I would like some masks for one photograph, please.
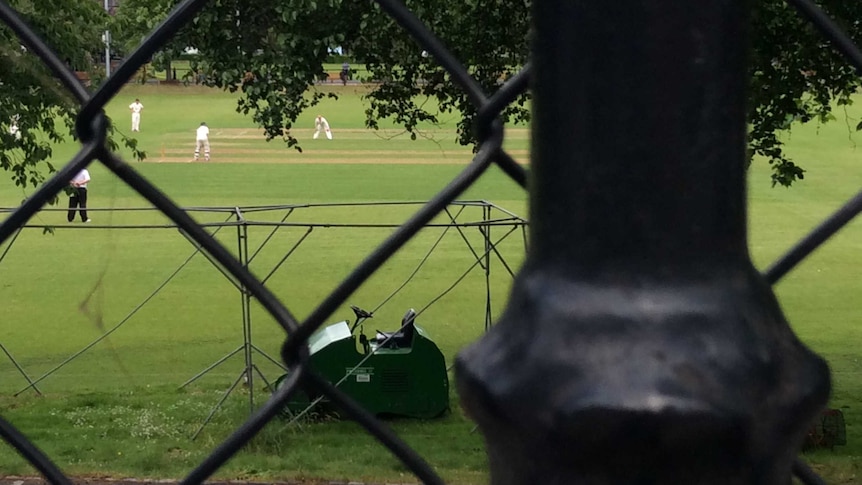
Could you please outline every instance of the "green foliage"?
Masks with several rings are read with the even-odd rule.
[[[125,53],[131,53],[167,16],[171,10],[174,2],[146,0],[139,0],[135,1],[122,2],[111,21],[113,48]]]
[[[290,132],[300,114],[331,94],[314,90],[314,82],[324,76],[330,47],[341,46],[368,69],[368,77],[379,83],[367,96],[366,126],[377,129],[381,119],[390,119],[402,126],[415,138],[418,124],[437,122],[441,113],[456,113],[460,118],[457,138],[462,145],[474,142],[475,109],[447,73],[373,2],[351,2],[340,0],[286,0],[247,3],[223,0],[211,2],[151,59],[157,68],[165,69],[190,46],[200,52],[189,60],[193,76],[201,75],[204,84],[240,94],[236,109],[262,127],[268,140],[279,138],[300,151],[299,142]],[[856,74],[822,37],[781,0],[766,0],[752,3],[752,41],[749,114],[751,155],[764,157],[773,168],[772,184],[788,185],[804,176],[804,169],[786,156],[779,135],[793,123],[824,122],[834,119],[833,106],[847,105],[859,84]],[[507,2],[477,0],[452,2],[442,7],[438,0],[409,0],[406,5],[437,34],[489,95],[526,62],[529,56],[530,0]],[[19,53],[13,37],[3,29],[4,57],[14,61],[0,67],[5,82],[0,98],[0,128],[15,114],[20,114],[24,137],[17,145],[2,129],[3,148],[0,163],[21,185],[38,183],[49,149],[32,130],[37,127],[50,139],[61,135],[49,124],[56,114],[71,121],[74,106],[64,99],[32,56]],[[129,0],[122,2],[114,19],[108,20],[95,1],[81,0],[66,2],[60,12],[47,0],[13,2],[57,51],[74,63],[92,66],[92,49],[100,44],[100,34],[108,23],[114,31],[115,48],[129,53],[175,6],[175,0]],[[821,4],[856,39],[862,38],[862,3],[839,0],[821,0]],[[529,118],[526,93],[501,114],[505,122],[526,122]],[[5,147],[21,148],[21,154]]]
[[[233,2],[215,2],[205,9],[162,50],[170,57],[176,56],[188,46],[197,49],[201,54],[189,60],[191,72],[202,75],[203,84],[240,93],[236,109],[243,114],[251,114],[254,122],[263,127],[267,140],[283,138],[287,144],[301,151],[297,140],[289,131],[300,114],[327,95],[318,91],[306,96],[309,87],[325,75],[323,64],[329,56],[329,47],[343,43],[343,36],[331,27],[333,14],[340,5],[339,1],[292,0],[288,1],[241,4]],[[129,0],[121,5],[118,14],[121,37],[135,41],[155,23],[166,17],[168,9],[174,3],[169,0]]]
[[[367,112],[367,125],[375,129],[379,118],[392,118],[412,133],[421,122],[437,122],[436,110],[463,115],[458,124],[458,141],[465,145],[476,141],[473,127],[476,111],[463,90],[456,85],[435,59],[422,50],[410,36],[387,15],[375,7],[371,8],[366,3],[351,3],[344,8],[353,9],[344,16],[355,20],[348,27],[347,37],[355,55],[364,61],[372,79],[380,82],[378,88],[369,94],[370,106]],[[528,37],[530,1],[504,2],[455,2],[442,9],[438,1],[416,0],[406,4],[440,38],[486,93],[492,94],[526,63],[529,53]],[[521,96],[500,115],[505,122],[526,122],[530,112],[524,107],[529,97],[525,94]],[[422,103],[430,98],[434,103]]]
[[[786,155],[779,134],[788,130],[792,122],[826,122],[835,119],[832,105],[847,106],[859,86],[858,74],[796,11],[781,0],[752,2],[750,75],[748,117],[750,126],[749,145],[751,155],[762,157],[772,166],[772,184],[787,186],[804,177],[804,170]],[[380,88],[369,94],[368,125],[374,127],[378,118],[392,117],[411,131],[418,121],[435,121],[435,116],[416,103],[424,97],[436,98],[441,110],[461,113],[459,140],[465,144],[476,140],[471,127],[475,112],[465,95],[431,59],[424,57],[411,38],[393,21],[377,9],[358,6],[350,18],[359,18],[353,38],[353,52],[366,62],[372,78],[381,81]],[[487,94],[495,92],[500,83],[527,61],[529,53],[529,1],[511,2],[457,2],[442,10],[437,2],[415,0],[407,3],[413,12],[429,26],[468,69]],[[862,39],[862,8],[858,2],[824,0],[823,6],[854,39]],[[529,119],[529,112],[524,107],[527,96],[522,96],[502,114],[504,121],[522,122]]]
[[[171,10],[173,2],[145,0],[120,3],[122,7],[117,9],[115,16],[111,18],[112,40],[112,48],[122,54],[129,54],[157,27],[159,23],[167,17]],[[181,49],[167,47],[155,52],[151,61],[156,69],[169,71],[171,59],[179,58],[183,53]],[[142,82],[146,82],[147,77],[145,69],[142,75]]]
[[[473,126],[476,114],[473,106],[447,73],[399,26],[373,2],[284,0],[243,5],[232,2],[214,2],[167,49],[195,46],[206,60],[194,63],[206,76],[207,84],[243,93],[236,109],[243,113],[252,113],[255,121],[265,128],[268,139],[283,136],[289,146],[299,146],[289,131],[301,111],[318,103],[323,94],[309,89],[322,74],[328,46],[342,46],[368,68],[368,78],[378,84],[367,96],[366,126],[377,129],[381,119],[390,119],[405,128],[415,140],[419,124],[437,122],[441,113],[459,114],[457,141],[466,145],[476,141]],[[787,186],[804,177],[804,169],[785,155],[779,135],[793,123],[824,122],[834,119],[833,104],[846,105],[860,83],[855,73],[822,37],[781,0],[768,0],[752,3],[752,41],[749,113],[751,155],[763,157],[772,167],[772,183]],[[488,95],[496,91],[504,81],[523,66],[529,57],[530,2],[467,1],[451,2],[443,9],[437,0],[407,0],[406,5],[439,36]],[[860,37],[861,3],[838,0],[822,0],[823,5],[855,39]],[[120,9],[138,9],[137,4],[158,5],[148,10],[157,15],[138,14],[138,31],[147,31],[165,12],[170,0],[131,0]],[[526,106],[530,95],[525,93],[501,114],[505,122],[527,122],[530,114]]]
[[[765,158],[773,166],[772,183],[787,186],[804,177],[804,170],[785,155],[779,134],[788,130],[792,122],[807,123],[813,121],[823,123],[834,119],[833,103],[839,107],[852,104],[851,96],[860,87],[858,74],[793,8],[781,1],[770,1],[753,2],[752,31],[753,48],[751,52],[748,115],[750,130],[749,142],[751,153]],[[844,29],[855,39],[862,39],[862,24],[857,20],[862,12],[859,3],[837,0],[825,0],[820,2],[827,11],[838,19]]]
[[[415,140],[419,124],[438,122],[438,113],[457,113],[461,115],[458,139],[463,144],[474,142],[472,126],[475,111],[465,95],[434,60],[423,52],[409,36],[371,2],[286,0],[239,6],[231,2],[217,2],[202,11],[164,50],[176,55],[186,47],[193,47],[200,52],[200,58],[191,60],[192,71],[203,73],[205,84],[242,93],[236,109],[243,114],[251,113],[255,122],[264,128],[268,140],[281,136],[289,145],[301,149],[289,131],[301,112],[317,104],[326,94],[310,88],[326,74],[322,64],[331,60],[329,47],[342,46],[367,65],[369,77],[380,84],[367,95],[370,103],[366,113],[366,125],[378,129],[380,119],[392,119],[407,130]],[[527,56],[528,2],[496,3],[487,13],[489,6],[474,2],[458,3],[441,10],[438,3],[423,1],[408,5],[446,40],[458,39],[451,47],[487,92],[493,92],[524,63]],[[119,36],[126,39],[126,45],[137,42],[159,21],[166,17],[171,0],[129,0],[122,4],[118,13]],[[525,95],[503,113],[504,120],[526,121],[528,117]],[[524,32],[521,36],[493,36],[498,31]]]
[[[75,138],[74,123],[78,108],[77,103],[54,78],[38,57],[22,46],[10,29],[3,27],[0,31],[0,80],[0,168],[10,172],[15,184],[21,187],[38,186],[48,174],[54,172],[56,168],[50,161],[54,144],[68,137]],[[96,2],[69,2],[60,10],[53,1],[46,0],[19,0],[10,3],[48,45],[54,47],[57,55],[79,70],[86,71],[96,83],[100,79],[93,62],[93,53],[98,51],[107,17]],[[136,149],[135,142],[119,133],[122,144],[131,150],[141,160],[145,154]],[[110,127],[108,145],[113,149],[119,146],[113,136],[118,135]],[[13,134],[13,124],[19,129]]]

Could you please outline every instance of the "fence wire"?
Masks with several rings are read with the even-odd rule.
[[[307,340],[347,299],[368,278],[402,246],[468,188],[494,163],[526,190],[528,173],[502,148],[504,136],[500,115],[505,108],[528,89],[531,67],[527,64],[492,96],[488,96],[460,62],[422,22],[397,0],[377,0],[378,5],[411,34],[420,47],[434,57],[466,94],[478,113],[476,126],[479,149],[469,165],[367,257],[301,322],[223,246],[155,186],[109,149],[106,140],[107,122],[104,107],[160,47],[204,7],[206,0],[183,0],[168,16],[94,93],[89,92],[70,69],[6,2],[0,0],[0,18],[18,37],[22,45],[40,58],[81,107],[76,124],[76,132],[82,146],[76,155],[45,183],[0,225],[0,243],[14,237],[33,216],[64,189],[74,174],[97,160],[161,211],[218,264],[249,291],[284,329],[286,336],[281,356],[290,373],[284,385],[277,389],[271,398],[183,480],[183,484],[201,484],[246,444],[267,424],[278,415],[289,399],[303,385],[313,385],[391,451],[424,483],[439,484],[444,483],[428,463],[385,425],[324,378],[314,373],[308,366]],[[775,283],[862,211],[861,192],[772,265],[764,274],[769,283]],[[862,52],[812,0],[786,0],[815,25],[858,70],[862,73]],[[0,416],[0,435],[53,484],[72,484],[71,480],[21,432]],[[806,484],[824,483],[803,461],[794,462],[793,473]]]

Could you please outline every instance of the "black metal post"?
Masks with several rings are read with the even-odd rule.
[[[791,465],[808,423],[826,402],[830,386],[827,365],[798,342],[785,320],[771,290],[751,264],[746,247],[745,179],[745,99],[748,8],[743,0],[538,0],[534,1],[534,104],[529,253],[501,322],[459,356],[456,367],[462,403],[486,436],[493,484],[684,484],[790,483]]]
[[[484,268],[485,286],[486,295],[485,302],[485,332],[489,329],[492,324],[493,320],[491,301],[491,286],[490,271],[492,246],[491,237],[491,225],[489,222],[491,218],[491,208],[488,204],[482,206],[483,221],[484,225],[479,228],[483,236],[484,248],[484,259],[483,264]]]
[[[249,402],[249,414],[254,413],[254,392],[253,359],[252,338],[251,315],[251,293],[248,288],[242,286],[240,291],[241,297],[242,321],[243,331],[244,379],[245,383],[248,388]],[[237,226],[238,234],[238,259],[246,270],[248,270],[249,259],[248,246],[248,233],[246,221],[242,217],[238,215],[238,222],[241,223]]]

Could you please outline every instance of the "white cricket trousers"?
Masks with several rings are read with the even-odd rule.
[[[134,131],[139,131],[141,114],[139,113],[132,113],[132,123],[131,130]]]
[[[208,139],[204,140],[197,140],[194,155],[194,159],[197,160],[199,159],[201,148],[204,152],[204,158],[207,162],[210,158],[210,145]]]

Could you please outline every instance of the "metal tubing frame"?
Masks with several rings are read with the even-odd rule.
[[[15,359],[12,355],[3,344],[4,343],[0,342],[0,349],[7,357],[18,371],[25,379],[28,383],[28,388],[32,388],[36,393],[36,394],[41,396],[43,394],[36,385],[36,384],[29,376],[22,367]]]

